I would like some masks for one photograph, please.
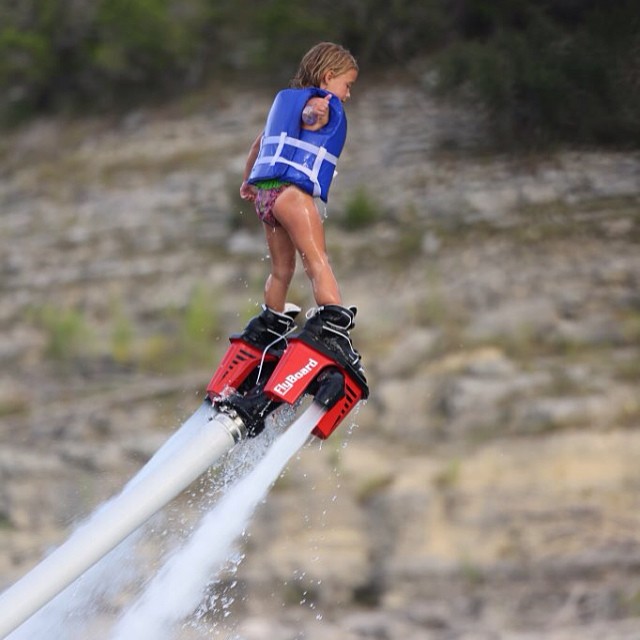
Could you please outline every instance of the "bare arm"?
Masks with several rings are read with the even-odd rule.
[[[240,194],[243,199],[248,200],[255,200],[255,188],[247,182],[249,176],[259,153],[260,145],[263,134],[262,131],[255,139],[250,148],[243,174],[243,180],[240,189]]]
[[[302,112],[302,128],[306,130],[317,131],[329,123],[329,103],[332,95],[328,95],[324,97],[314,97],[308,100]]]

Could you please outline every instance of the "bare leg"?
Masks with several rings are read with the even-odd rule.
[[[292,186],[283,191],[276,201],[273,210],[274,215],[288,236],[291,246],[295,248],[301,256],[305,271],[311,282],[314,297],[317,305],[342,304],[339,288],[328,259],[325,243],[324,230],[320,215],[312,197],[296,187]],[[269,244],[272,255],[272,265],[274,257],[274,250],[279,251],[284,242],[278,238],[277,245],[273,247]]]
[[[274,227],[264,224],[265,234],[269,250],[271,262],[271,271],[265,283],[264,295],[265,303],[271,310],[282,312],[285,305],[288,289],[295,271],[296,257],[296,248],[284,227]]]

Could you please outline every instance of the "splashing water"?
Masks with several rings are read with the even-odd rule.
[[[112,598],[138,580],[141,568],[136,561],[136,546],[142,535],[142,530],[138,530],[127,538],[38,612],[7,637],[7,640],[33,640],[39,638],[50,640],[68,640],[75,637],[82,637],[82,630],[88,619],[98,612],[103,602]],[[135,485],[165,460],[189,438],[200,426],[208,421],[212,412],[211,406],[204,403],[167,441],[139,472],[124,486],[123,493]],[[88,519],[78,525],[76,532],[90,526],[117,496],[99,506]],[[69,539],[73,540],[74,534]]]
[[[124,615],[113,630],[112,640],[138,640],[145,637],[160,640],[170,638],[175,625],[195,612],[213,575],[219,571],[229,556],[234,541],[243,531],[251,515],[282,471],[289,460],[304,444],[324,412],[323,407],[313,404],[271,447],[265,456],[251,472],[227,491],[215,508],[206,515],[187,543],[172,556],[161,569],[138,600]]]
[[[231,548],[234,540],[241,534],[248,519],[294,453],[301,448],[322,411],[309,409],[291,428],[291,436],[281,436],[258,469],[258,462],[295,416],[296,407],[283,407],[270,418],[270,428],[259,437],[245,442],[230,453],[220,469],[217,464],[204,476],[192,495],[200,513],[210,510],[216,498],[229,492],[231,496],[224,498],[211,516],[206,516],[198,530],[208,531],[214,542],[195,537],[178,555],[181,563],[195,555],[187,550],[206,550],[207,562],[197,561],[198,570],[190,576],[193,591],[179,602],[186,602],[182,607],[172,601],[172,606],[161,612],[163,622],[154,622],[153,605],[145,608],[144,603],[153,603],[154,585],[163,583],[162,576],[166,575],[174,596],[188,586],[168,563],[117,627],[119,633],[128,633],[133,619],[142,620],[146,634],[153,625],[163,626],[162,631],[155,632],[154,640],[163,638],[162,633],[170,633],[170,624],[190,615],[189,625],[201,627],[201,619],[211,610],[233,600],[230,588],[213,595],[210,602],[203,602],[203,591],[219,580],[220,571],[236,572],[244,556]],[[105,616],[125,594],[139,593],[149,576],[157,572],[153,566],[145,566],[139,547],[145,543],[146,534],[161,531],[164,538],[171,524],[170,513],[162,513],[129,537],[21,626],[8,636],[6,640],[83,640],[87,637],[104,637]],[[166,461],[212,417],[212,407],[203,405],[176,432],[124,488],[125,493]],[[172,550],[194,531],[192,525],[166,541]],[[99,516],[116,497],[97,508],[90,517],[78,526],[77,533]],[[214,521],[219,518],[231,526],[219,528]],[[234,487],[233,483],[247,474],[252,475]],[[169,556],[166,546],[161,555]],[[180,516],[181,524],[187,521]]]

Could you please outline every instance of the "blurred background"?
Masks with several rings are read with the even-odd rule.
[[[238,193],[246,156],[277,90],[287,85],[305,51],[319,40],[337,41],[353,51],[361,74],[348,104],[349,134],[329,203],[325,228],[330,255],[346,302],[359,307],[355,337],[372,388],[369,402],[324,444],[312,443],[294,460],[253,519],[230,575],[214,584],[196,625],[175,632],[175,638],[396,640],[638,640],[640,636],[640,395],[640,13],[632,0],[427,0],[316,2],[226,0],[0,0],[0,587],[8,586],[65,537],[75,523],[118,489],[197,406],[230,335],[259,310],[268,263],[260,223]],[[217,479],[209,476],[192,488],[165,516],[178,541],[206,507]],[[133,595],[127,591],[104,598],[77,637],[106,638],[108,626]],[[297,274],[290,299],[307,309],[314,303],[302,272]],[[153,558],[170,544],[150,531],[144,556]]]

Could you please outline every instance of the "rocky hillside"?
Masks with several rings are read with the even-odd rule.
[[[431,101],[409,84],[362,86],[349,108],[350,135],[328,211],[327,239],[345,299],[360,308],[354,339],[362,352],[372,389],[371,400],[323,446],[313,442],[296,458],[254,518],[244,541],[245,557],[226,586],[227,601],[177,636],[260,640],[329,639],[448,640],[637,640],[640,636],[640,251],[640,155],[592,151],[515,158],[487,152],[480,118]],[[0,358],[0,586],[10,584],[67,534],[71,525],[115,492],[196,406],[230,332],[238,330],[259,305],[266,264],[261,231],[250,210],[236,196],[247,148],[260,128],[270,96],[220,92],[111,120],[41,121],[0,141]],[[187,519],[208,479],[171,510],[173,520]],[[105,625],[130,597],[123,593],[101,607],[97,620]],[[307,308],[311,302],[306,279],[299,273],[291,298]]]

